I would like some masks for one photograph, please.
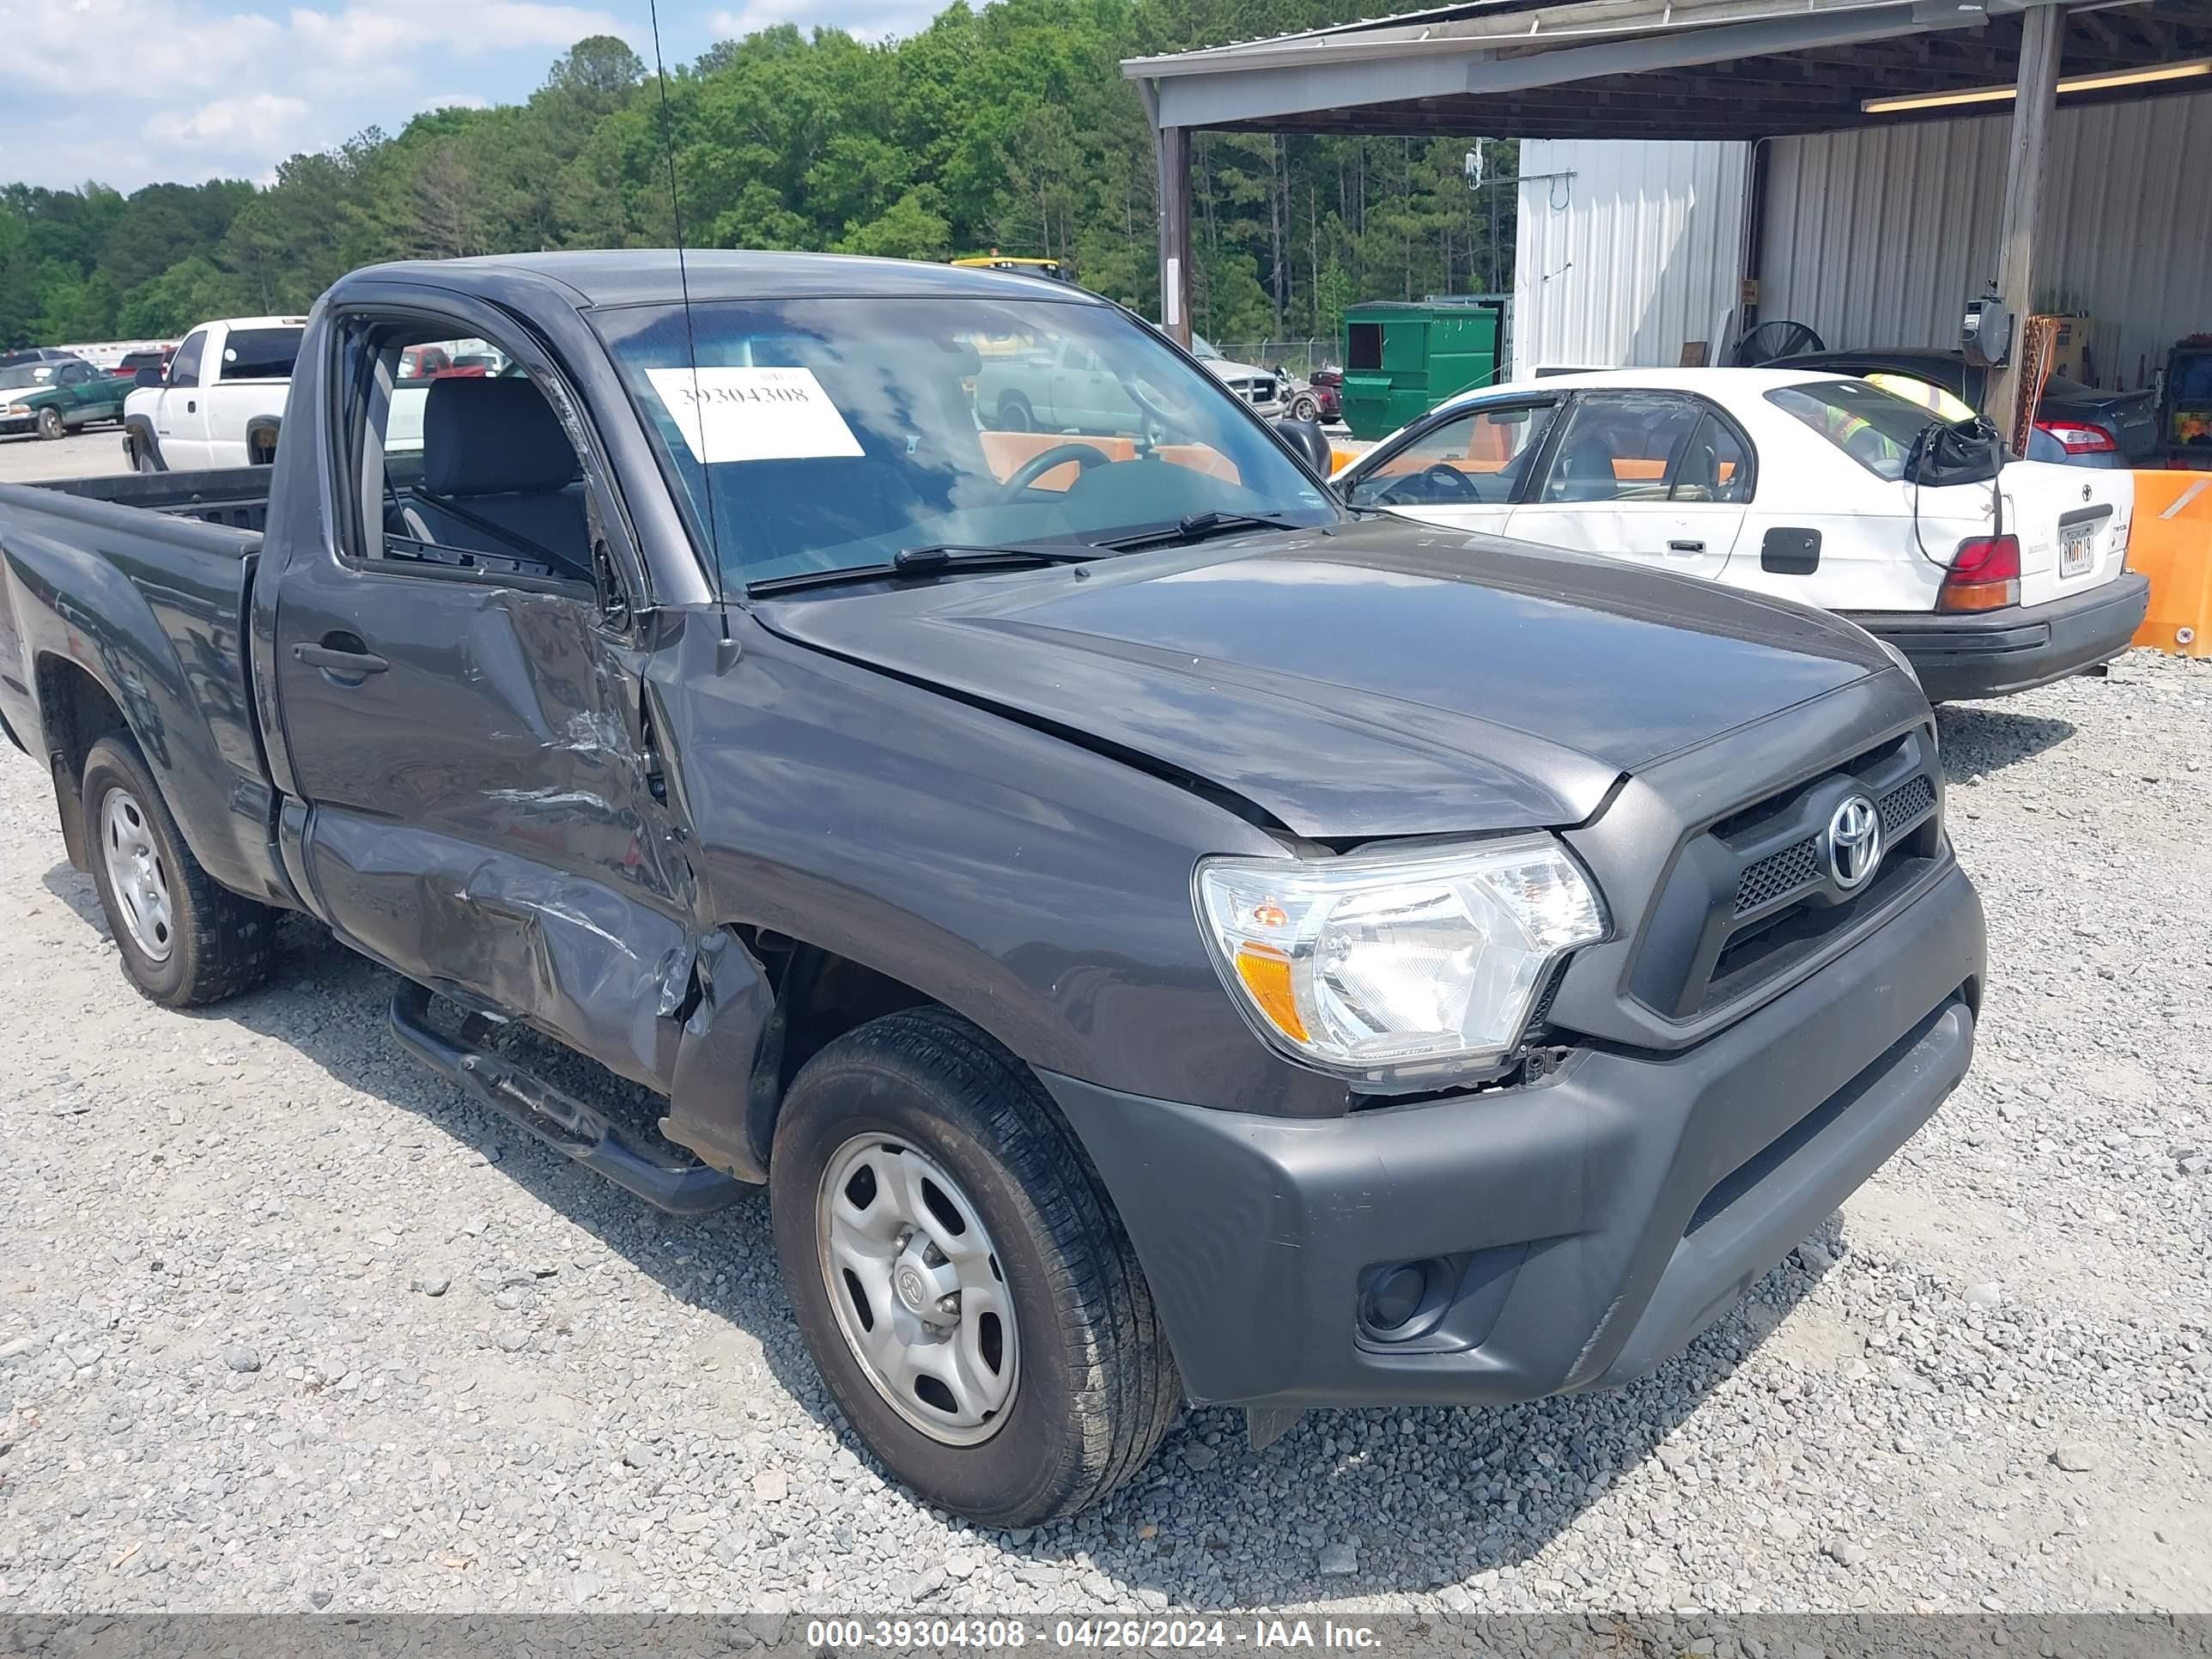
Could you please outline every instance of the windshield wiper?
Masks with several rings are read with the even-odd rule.
[[[749,584],[748,595],[767,597],[833,585],[915,578],[958,570],[1011,569],[1041,565],[1083,562],[1102,556],[1097,547],[1055,548],[1018,545],[975,545],[945,544],[901,549],[888,563],[795,574]]]
[[[1117,550],[1195,543],[1215,536],[1255,529],[1296,529],[1306,527],[1277,516],[1224,513],[1210,509],[1186,516],[1172,526],[1099,540],[1096,545]]]

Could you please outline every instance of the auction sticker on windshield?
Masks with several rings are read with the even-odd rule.
[[[811,370],[802,367],[682,367],[648,368],[647,379],[679,426],[694,458],[702,463],[862,456],[861,446]]]

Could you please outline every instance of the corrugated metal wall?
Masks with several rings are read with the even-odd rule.
[[[1680,363],[1685,342],[1709,340],[1720,313],[1734,305],[1738,274],[1747,147],[1741,144],[1528,140],[1521,146],[1512,373],[1523,379],[1540,368],[1668,366]]]
[[[1832,346],[1955,344],[1964,306],[1995,275],[2009,118],[2002,115],[1777,140],[1771,147],[1760,313],[1765,319],[1792,318],[1811,324]],[[2106,386],[2143,385],[2178,337],[2212,327],[2212,192],[2190,160],[2212,154],[2212,94],[2058,110],[2054,129],[2036,308],[2087,313],[2097,379]]]

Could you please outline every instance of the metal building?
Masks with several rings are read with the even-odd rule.
[[[1949,346],[1956,342],[1960,301],[1995,278],[2008,122],[1999,115],[1768,140],[1756,171],[1750,143],[1532,141],[1522,146],[1516,298],[1517,377],[1567,367],[1674,366],[1689,344],[1722,354],[1733,329],[1744,275],[1758,273],[1761,316],[1803,320],[1833,346]],[[2212,325],[2212,199],[2177,158],[2212,154],[2212,92],[2056,111],[2042,259],[2032,309],[2082,314],[2092,379],[2110,388],[2148,385],[2172,341]],[[1761,176],[1765,203],[1754,210],[1747,192]],[[1744,246],[1747,222],[1761,227],[1758,248]]]
[[[1190,271],[1189,133],[1195,129],[1499,136],[1559,140],[1702,141],[1741,148],[1750,215],[1735,271],[1757,279],[1736,325],[1787,315],[1794,301],[1834,314],[1839,345],[1882,306],[1962,310],[1979,284],[1956,285],[1959,269],[1996,280],[2009,307],[2024,313],[2085,273],[2083,248],[2102,235],[2127,247],[2096,281],[2134,283],[2166,217],[2192,222],[2179,199],[2203,144],[2190,112],[2104,114],[2212,88],[2212,0],[1466,0],[1431,11],[1124,64],[1143,95],[1158,140],[1164,325],[1187,336]],[[1727,234],[1694,210],[1646,212],[1641,196],[1593,188],[1554,230],[1565,242],[1532,279],[1548,287],[1608,222],[1663,241],[1613,278],[1628,296],[1590,295],[1534,338],[1524,311],[1516,330],[1542,360],[1583,358],[1617,338],[1644,356],[1711,340],[1711,278],[1726,263]],[[2118,360],[2144,355],[2170,315],[2160,302],[2130,305],[2130,331],[2106,345]],[[1991,374],[1984,401],[2010,425],[2019,411],[2017,365]],[[1910,128],[1956,119],[1960,108],[1990,112],[1964,138],[1916,139]],[[1698,203],[1724,195],[1727,163],[1716,156],[1710,191],[1684,160]],[[2168,255],[2185,280],[2195,244],[2183,233]],[[1769,247],[1792,251],[1778,274],[1762,269]],[[1911,281],[1885,272],[1883,258],[1916,264]],[[2103,145],[2103,179],[2081,156]]]

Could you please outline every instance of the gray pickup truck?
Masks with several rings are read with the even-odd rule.
[[[702,1212],[763,1185],[799,1328],[857,1436],[927,1500],[990,1524],[1030,1524],[1091,1504],[1138,1472],[1185,1401],[1243,1405],[1261,1441],[1314,1405],[1487,1404],[1625,1383],[1668,1358],[1826,1217],[1932,1113],[1968,1067],[1985,953],[1980,907],[1945,837],[1935,726],[1911,672],[1863,632],[1811,611],[1608,562],[1347,511],[1295,447],[1160,335],[1094,296],[985,271],[792,255],[694,254],[688,307],[673,256],[635,252],[380,266],[338,282],[311,320],[274,469],[0,488],[0,716],[52,779],[69,858],[94,878],[128,979],[171,1007],[240,994],[270,971],[276,915],[302,911],[398,975],[397,1042],[574,1160],[675,1212]],[[1053,352],[1074,341],[1120,380],[1140,419],[1098,440],[990,430],[974,404],[984,348]],[[421,379],[422,346],[493,342],[501,373]],[[532,1056],[534,1030],[614,1073],[602,1093]]]

